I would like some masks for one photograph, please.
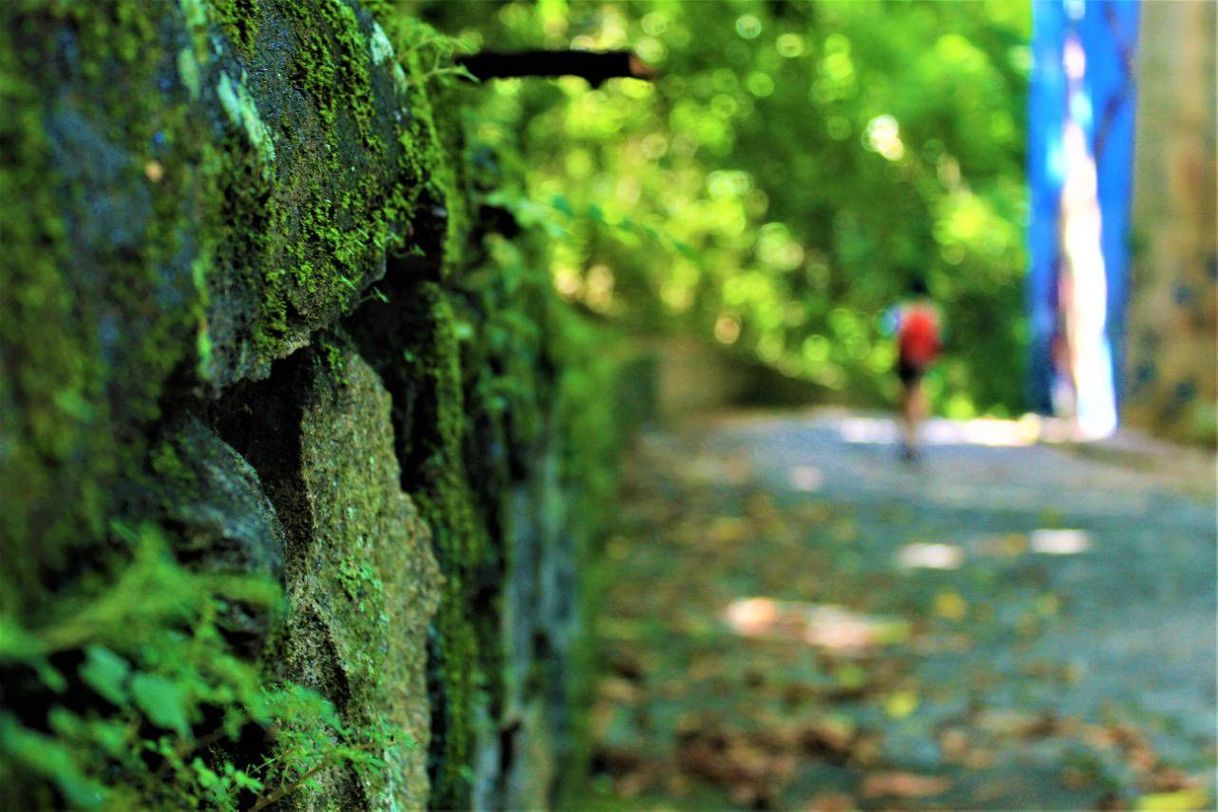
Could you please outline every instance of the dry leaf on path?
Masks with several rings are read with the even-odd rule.
[[[909,637],[909,624],[896,618],[870,616],[831,605],[821,605],[756,597],[733,601],[724,612],[724,620],[736,633],[746,637],[799,641],[818,647],[843,653],[858,653],[880,645],[903,642]]]
[[[805,812],[852,812],[858,808],[852,796],[842,793],[822,793],[812,798],[805,808]]]
[[[937,795],[946,791],[952,785],[947,778],[939,776],[928,776],[902,772],[884,772],[867,775],[862,784],[862,796],[869,799],[886,796],[892,796],[906,798],[917,798]]]

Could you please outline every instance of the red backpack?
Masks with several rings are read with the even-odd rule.
[[[920,366],[928,365],[935,360],[940,350],[940,343],[938,321],[933,311],[924,307],[914,307],[907,310],[902,315],[898,332],[898,346],[901,359]]]

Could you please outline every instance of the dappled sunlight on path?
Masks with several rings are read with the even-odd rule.
[[[1044,433],[1043,422],[1033,416],[1019,421],[991,419],[957,420],[936,419],[928,420],[922,431],[922,441],[929,445],[1025,446],[1034,444]],[[841,437],[848,443],[883,444],[892,445],[899,441],[899,430],[890,418],[846,416],[839,419]]]
[[[606,807],[698,809],[731,806],[820,810],[887,808],[1194,808],[1211,803],[1215,707],[1215,540],[1212,488],[1201,498],[1161,458],[1131,466],[1129,456],[1023,442],[1028,422],[936,423],[922,465],[901,464],[878,417],[832,413],[731,416],[644,435],[634,456],[619,532],[607,545],[600,644],[604,667],[591,723],[595,740],[593,790]]]

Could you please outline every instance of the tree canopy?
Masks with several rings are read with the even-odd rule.
[[[1025,329],[1022,317],[1024,104],[1029,58],[1030,11],[1026,3],[986,3],[628,2],[573,3],[547,0],[537,3],[470,4],[424,3],[416,10],[440,30],[464,38],[468,50],[632,49],[659,73],[655,82],[616,78],[594,89],[582,78],[496,80],[467,92],[468,138],[516,161],[517,188],[500,188],[494,198],[556,237],[551,272],[559,293],[596,313],[646,330],[689,330],[858,402],[879,402],[891,395],[894,349],[880,327],[883,313],[905,293],[913,277],[923,277],[946,314],[948,352],[929,389],[941,408],[963,418],[979,411],[1007,412],[1021,407]]]

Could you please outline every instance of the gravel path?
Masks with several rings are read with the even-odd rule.
[[[592,721],[597,741],[594,790],[605,805],[632,808],[739,806],[832,810],[858,808],[1184,808],[1211,806],[1215,763],[1216,553],[1213,459],[1127,437],[1097,447],[1071,448],[1032,443],[1027,423],[932,423],[925,455],[916,467],[898,462],[890,423],[879,416],[824,413],[730,416],[645,435],[634,457],[619,535],[608,544],[601,640],[606,667]]]

